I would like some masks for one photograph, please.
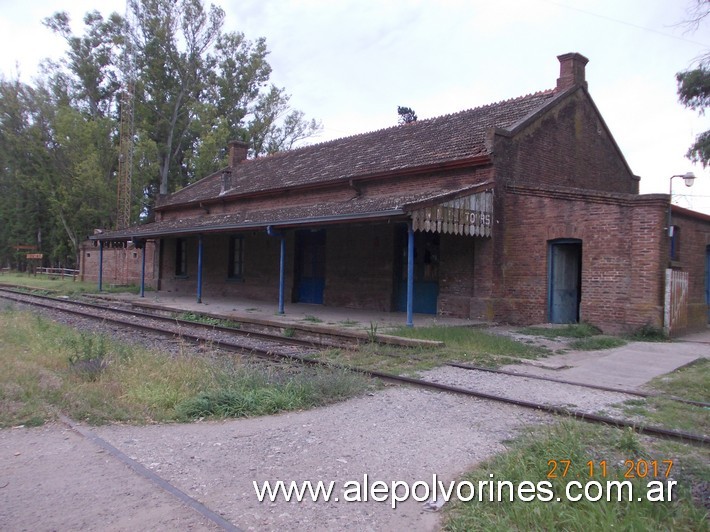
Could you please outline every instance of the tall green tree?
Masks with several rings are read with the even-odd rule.
[[[201,178],[225,164],[227,140],[238,138],[249,141],[253,157],[293,147],[298,141],[311,137],[321,129],[316,120],[306,120],[303,112],[290,109],[288,93],[268,84],[272,69],[267,60],[268,51],[264,37],[250,42],[241,32],[223,32],[224,12],[216,6],[205,7],[201,0],[131,0],[132,19],[136,21],[132,31],[138,79],[136,109],[139,134],[144,134],[153,142],[158,154],[159,175],[157,181],[149,183],[150,195],[165,194]]]
[[[71,31],[69,16],[63,11],[43,20],[44,25],[64,38],[67,44],[67,52],[57,65],[53,65],[52,72],[55,76],[55,88],[65,95],[77,108],[86,112],[93,118],[108,118],[115,110],[116,96],[121,86],[120,71],[119,72],[121,46],[124,42],[124,20],[115,12],[106,19],[96,10],[86,14],[84,18],[85,32],[84,36],[74,36]]]
[[[680,102],[687,108],[703,113],[710,104],[710,69],[707,63],[703,63],[696,68],[678,73],[676,77],[678,84],[678,93]],[[710,162],[710,130],[702,132],[698,135],[686,154],[690,160],[697,163],[701,163],[703,167],[707,167]]]
[[[703,114],[710,103],[710,53],[706,53],[697,63],[695,67],[676,74],[679,100],[684,106]],[[698,135],[686,154],[689,159],[696,163],[701,163],[704,168],[710,164],[710,129]],[[702,22],[710,15],[710,2],[706,0],[696,0],[690,10],[690,16],[686,23],[691,29],[697,29]]]
[[[148,217],[158,195],[168,193],[197,180],[226,165],[228,140],[237,139],[250,141],[252,158],[291,147],[319,131],[319,123],[290,108],[287,92],[268,83],[271,73],[265,39],[249,40],[240,32],[223,32],[224,12],[199,0],[130,0],[127,20],[115,13],[105,17],[95,10],[85,14],[83,32],[74,35],[68,14],[59,12],[43,21],[46,27],[64,38],[68,49],[62,60],[46,63],[34,84],[0,78],[0,264],[18,265],[22,255],[14,251],[17,245],[37,245],[49,264],[73,265],[80,242],[96,227],[113,227],[115,221],[121,96],[129,78],[135,82],[135,113],[133,186],[134,194],[133,221]]]

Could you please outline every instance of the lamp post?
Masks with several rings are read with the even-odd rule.
[[[684,174],[677,174],[670,177],[669,199],[668,222],[668,236],[673,237],[672,214],[672,190],[673,178],[679,177],[683,178],[686,187],[691,187],[693,184],[696,177],[693,172],[688,171]]]

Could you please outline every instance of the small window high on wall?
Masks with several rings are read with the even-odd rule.
[[[177,238],[175,242],[175,276],[183,277],[187,275],[187,244],[186,239],[182,238]]]

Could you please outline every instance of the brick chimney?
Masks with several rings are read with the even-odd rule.
[[[230,168],[234,169],[240,162],[246,159],[248,154],[249,144],[246,142],[238,140],[233,140],[228,143],[229,149],[229,164]]]
[[[557,80],[557,85],[556,90],[560,92],[576,86],[588,87],[585,77],[585,66],[588,62],[588,59],[579,53],[567,53],[557,57],[560,63],[560,76]]]
[[[232,188],[232,172],[231,168],[222,171],[221,189],[219,195],[221,196],[225,194],[229,190]]]

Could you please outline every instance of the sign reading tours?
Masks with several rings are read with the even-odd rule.
[[[490,236],[493,218],[493,191],[486,191],[451,200],[435,206],[419,209],[411,213],[413,230],[418,231],[449,234],[477,236]]]

